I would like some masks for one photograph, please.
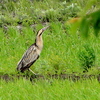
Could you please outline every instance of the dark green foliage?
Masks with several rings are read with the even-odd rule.
[[[100,30],[100,10],[97,11],[92,14],[91,13],[93,25],[95,35],[97,36]]]
[[[80,61],[81,67],[85,70],[83,71],[88,71],[88,69],[92,67],[94,65],[95,59],[95,53],[93,49],[93,48],[88,45],[85,45],[83,50],[79,52],[79,55],[78,56]]]
[[[80,26],[80,30],[81,34],[82,34],[87,37],[89,32],[90,26],[92,26],[94,30],[94,34],[97,36],[100,30],[100,10],[98,10],[85,16],[82,20]]]
[[[88,22],[86,18],[82,18],[84,19],[81,21],[80,28],[80,33],[86,37],[88,36],[89,28],[89,20]]]

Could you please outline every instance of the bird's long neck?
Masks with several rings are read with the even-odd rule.
[[[36,40],[36,44],[41,51],[43,47],[43,42],[42,35],[38,36],[40,35],[37,35]]]
[[[36,37],[36,41],[35,41],[37,46],[41,51],[43,47],[43,45],[42,34],[44,31],[44,29],[45,31],[48,27],[49,26],[45,27],[39,30]]]

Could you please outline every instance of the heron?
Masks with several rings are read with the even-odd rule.
[[[43,43],[42,34],[49,26],[48,26],[46,27],[45,27],[39,30],[36,36],[35,43],[30,46],[23,55],[20,61],[18,62],[17,67],[17,71],[19,71],[23,73],[25,70],[29,70],[30,71],[34,74],[36,75],[37,74],[30,69],[30,68],[36,61],[39,57],[43,47]]]

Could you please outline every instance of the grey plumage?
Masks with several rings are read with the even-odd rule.
[[[46,26],[48,27],[45,27],[38,31],[36,38],[35,43],[31,45],[27,51],[26,51],[22,57],[22,58],[19,62],[17,66],[17,70],[23,72],[31,67],[31,66],[39,57],[42,50],[43,46],[42,34],[44,31],[45,30],[50,26]]]

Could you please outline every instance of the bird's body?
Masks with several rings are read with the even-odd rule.
[[[17,69],[18,70],[22,72],[23,72],[29,68],[39,57],[40,53],[36,51],[40,51],[38,50],[38,46],[37,48],[35,42],[34,44],[29,47],[29,48],[25,53],[20,61],[19,61]]]
[[[22,57],[22,58],[19,62],[17,66],[17,70],[23,72],[31,67],[31,66],[39,57],[43,47],[43,43],[42,36],[43,31],[47,29],[49,27],[45,27],[40,30],[39,31],[36,37],[35,43],[31,45],[28,49],[24,54]]]

